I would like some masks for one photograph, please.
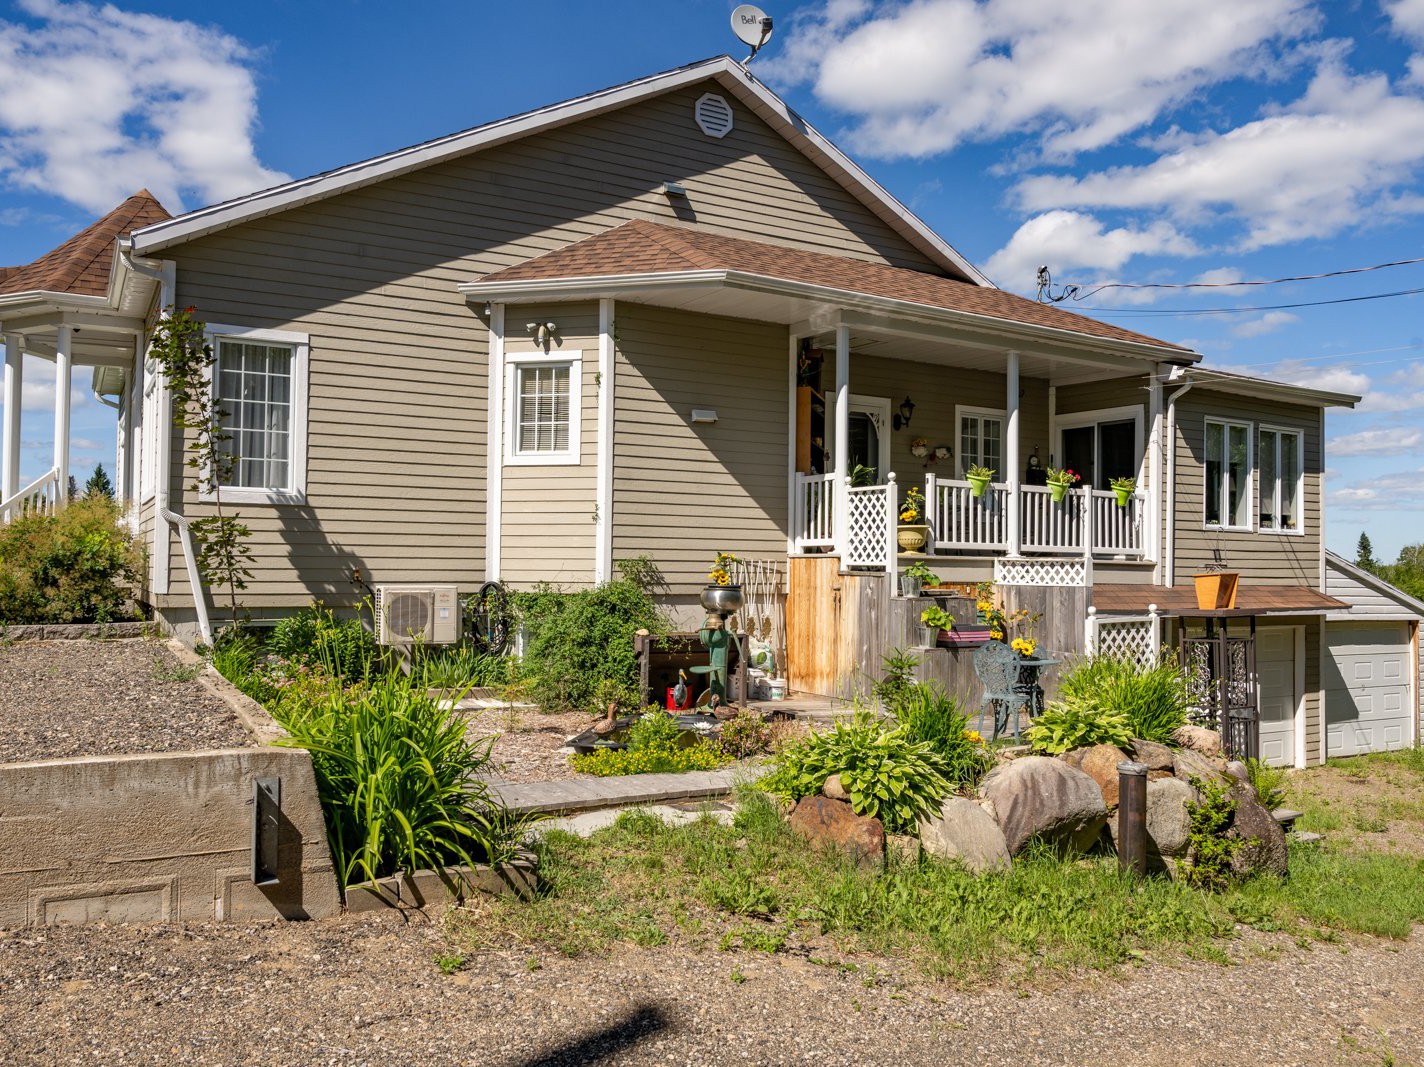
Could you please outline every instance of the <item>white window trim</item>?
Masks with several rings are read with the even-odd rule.
[[[300,506],[306,504],[307,484],[308,402],[310,336],[306,334],[209,323],[205,330],[214,346],[219,339],[290,346],[293,350],[291,427],[290,432],[289,485],[277,488],[220,487],[217,493],[201,492],[198,498],[204,502]],[[215,392],[217,382],[210,380],[209,387]]]
[[[1052,454],[1062,461],[1065,455],[1062,434],[1065,429],[1077,429],[1109,422],[1133,420],[1135,433],[1134,439],[1135,449],[1140,461],[1135,475],[1139,488],[1145,484],[1145,466],[1147,458],[1144,446],[1144,410],[1141,406],[1130,405],[1111,408],[1089,410],[1054,416],[1051,423]],[[1098,461],[1098,441],[1095,433],[1094,442],[1094,464]]]
[[[1202,463],[1203,479],[1203,529],[1226,532],[1255,532],[1255,523],[1257,500],[1257,477],[1255,463],[1256,426],[1254,422],[1207,416],[1204,420]],[[1228,428],[1222,444],[1229,449],[1229,429],[1233,427],[1244,428],[1246,432],[1247,447],[1246,466],[1249,484],[1246,488],[1249,516],[1246,525],[1210,524],[1205,521],[1208,485],[1206,475],[1207,432],[1213,424]],[[1222,509],[1224,515],[1229,498],[1229,463],[1223,463],[1221,488],[1222,496]]]
[[[956,405],[954,419],[954,436],[955,460],[954,469],[958,478],[963,478],[962,456],[963,430],[962,422],[964,417],[985,417],[998,419],[1001,423],[1001,449],[1006,448],[1007,426],[1007,410],[961,405]],[[1006,471],[996,471],[996,479],[1001,482],[1006,481],[1008,476]],[[1001,462],[1006,462],[1006,457],[1002,457]]]
[[[568,466],[581,464],[582,384],[582,350],[541,351],[535,350],[522,352],[505,352],[505,397],[504,462],[506,466]],[[519,425],[517,408],[518,398],[518,374],[520,367],[528,364],[568,364],[570,368],[570,406],[569,449],[565,451],[521,454],[516,448]]]
[[[1255,436],[1258,444],[1261,432],[1269,432],[1281,435],[1291,434],[1297,438],[1297,504],[1299,516],[1296,529],[1288,529],[1263,526],[1260,521],[1259,498],[1259,491],[1257,495],[1257,532],[1268,535],[1295,536],[1305,536],[1305,511],[1304,448],[1305,442],[1304,431],[1298,428],[1262,423],[1257,425]],[[1280,479],[1278,475],[1276,482],[1273,511],[1276,515],[1280,515]],[[1279,475],[1279,452],[1277,458],[1277,469]],[[1255,476],[1259,479],[1259,470]]]

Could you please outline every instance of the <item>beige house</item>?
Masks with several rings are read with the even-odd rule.
[[[900,567],[922,559],[949,582],[993,581],[1058,603],[1044,623],[1056,650],[1069,653],[1151,631],[1150,643],[1205,627],[1191,594],[1191,573],[1216,562],[1241,573],[1241,600],[1229,632],[1254,635],[1250,688],[1258,688],[1263,752],[1295,765],[1323,758],[1322,618],[1346,605],[1327,596],[1322,486],[1324,410],[1357,398],[1206,370],[1195,351],[1003,292],[737,63],[723,56],[171,218],[138,218],[107,242],[103,291],[78,311],[51,292],[0,293],[0,324],[11,347],[83,364],[90,335],[112,341],[96,360],[96,388],[120,406],[120,485],[151,555],[148,596],[159,619],[187,634],[204,625],[184,547],[183,524],[211,507],[188,490],[162,384],[144,361],[144,333],[165,306],[194,306],[218,349],[217,392],[231,413],[238,472],[222,493],[253,529],[257,564],[244,603],[259,620],[311,602],[355,603],[363,582],[589,586],[615,575],[618,559],[650,553],[670,582],[669,605],[688,622],[715,550],[777,563],[787,601],[787,668],[793,687],[822,692],[842,687],[893,642]],[[910,486],[926,495],[928,543],[919,555],[900,554],[895,516]],[[1056,503],[1042,478],[1048,464],[1077,469],[1084,485]],[[2,507],[44,486],[20,487],[10,445]],[[964,476],[972,463],[995,469],[993,486],[977,497]],[[7,361],[7,428],[17,425],[18,371]],[[1135,476],[1137,491],[1120,507],[1109,480]]]

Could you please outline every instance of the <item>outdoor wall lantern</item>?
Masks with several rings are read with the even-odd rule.
[[[908,394],[899,405],[898,412],[893,418],[893,426],[894,430],[909,429],[915,405]]]

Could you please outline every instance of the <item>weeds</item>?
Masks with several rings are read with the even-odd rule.
[[[153,673],[155,681],[166,683],[185,683],[194,681],[201,673],[203,669],[203,663],[189,664],[178,662],[168,662],[160,655],[155,655]]]

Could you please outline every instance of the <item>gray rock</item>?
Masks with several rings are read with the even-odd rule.
[[[1222,769],[1209,758],[1191,749],[1183,749],[1176,753],[1174,759],[1174,771],[1177,778],[1187,782],[1192,776],[1207,782],[1225,783],[1227,779]]]
[[[993,803],[1009,852],[1016,855],[1031,839],[1043,840],[1060,852],[1085,851],[1097,840],[1106,821],[1107,811],[1097,784],[1091,777],[1055,758],[1029,756],[995,767],[985,778],[980,787],[981,794]]]
[[[974,801],[961,797],[951,797],[945,800],[937,817],[921,820],[918,827],[921,847],[929,854],[944,859],[956,860],[975,873],[1008,869],[1011,861],[1004,834],[990,813]]]
[[[1195,799],[1195,791],[1185,782],[1175,778],[1149,780],[1146,789],[1146,827],[1148,855],[1153,867],[1171,866],[1160,861],[1185,855],[1189,843],[1190,819],[1188,804]],[[1107,824],[1115,847],[1119,845],[1119,813],[1114,813]]]
[[[1222,744],[1220,734],[1215,731],[1192,725],[1184,725],[1175,731],[1172,738],[1182,748],[1198,752],[1207,757],[1221,756]]]
[[[839,774],[831,774],[824,782],[821,791],[822,795],[831,799],[844,801],[849,800],[849,794],[845,789]]]
[[[1249,772],[1245,764],[1239,761],[1233,760],[1227,762],[1225,769],[1227,774],[1235,778],[1241,783],[1246,786],[1250,786]]]
[[[1141,739],[1133,739],[1131,746],[1133,758],[1147,766],[1150,771],[1159,770],[1174,771],[1174,752],[1166,745]]]
[[[1245,842],[1232,858],[1232,871],[1240,876],[1265,871],[1284,877],[1288,870],[1288,850],[1285,833],[1270,811],[1261,805],[1249,788],[1237,788],[1231,792],[1236,804],[1236,810],[1231,829],[1227,831],[1227,836]]]

